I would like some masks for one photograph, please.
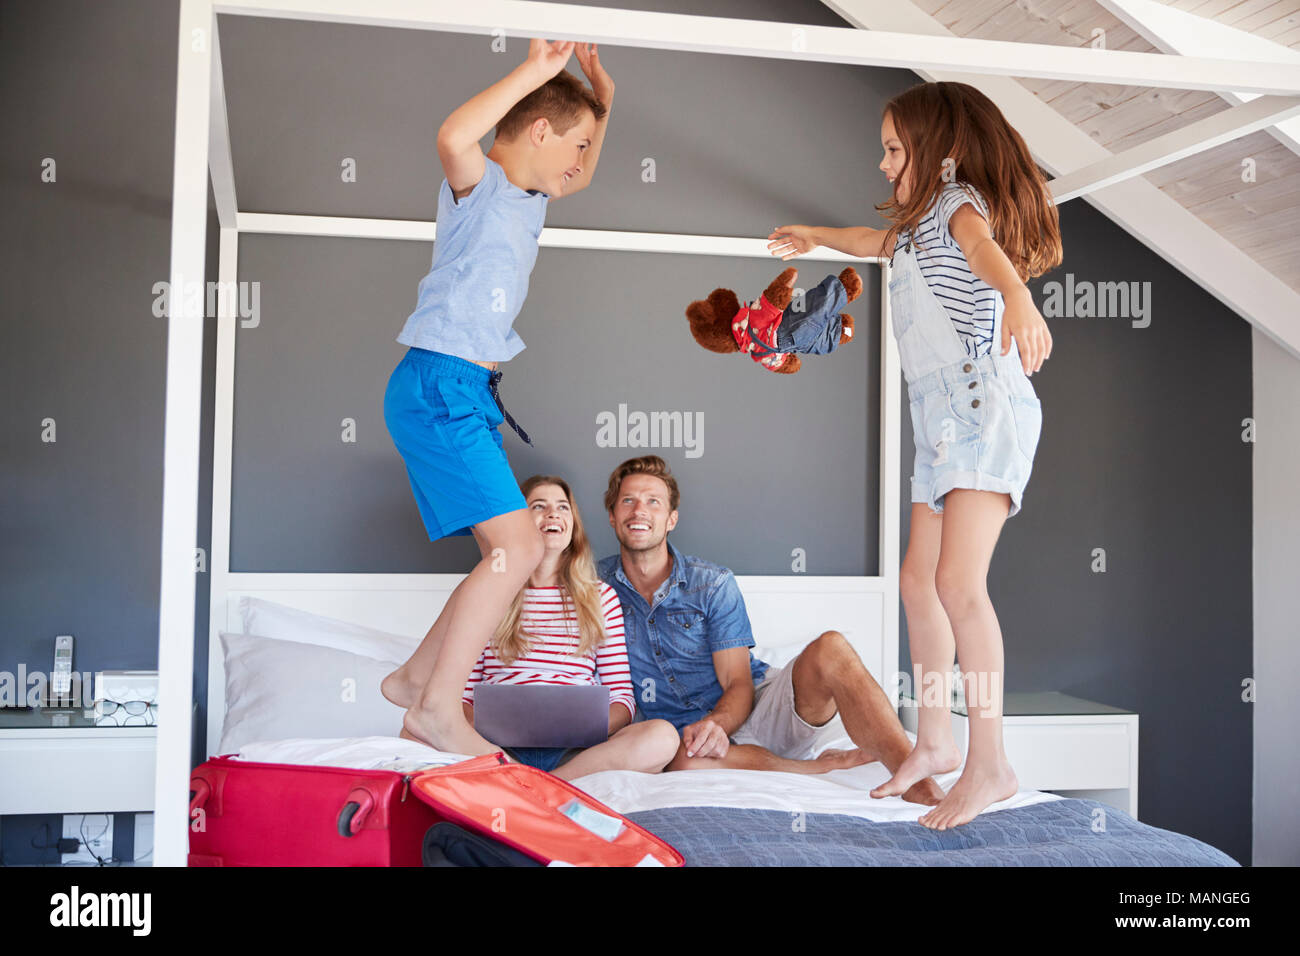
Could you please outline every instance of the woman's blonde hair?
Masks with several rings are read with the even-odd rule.
[[[596,572],[589,540],[569,486],[563,478],[551,475],[533,475],[520,486],[526,501],[540,485],[555,485],[562,489],[570,507],[572,530],[571,541],[560,557],[558,573],[561,583],[561,593],[565,612],[572,614],[575,608],[580,641],[572,656],[588,656],[604,643],[606,636],[600,591],[600,580]],[[493,651],[502,663],[510,664],[527,654],[535,636],[522,631],[521,622],[525,593],[522,588],[517,594],[492,639]]]
[[[1023,139],[989,98],[973,86],[958,82],[928,82],[915,85],[887,102],[882,113],[890,116],[908,157],[900,179],[910,171],[911,191],[906,202],[897,200],[897,179],[894,197],[876,207],[891,223],[884,246],[888,249],[901,229],[914,233],[922,217],[931,209],[948,182],[969,183],[979,191],[989,206],[989,223],[992,234],[1023,280],[1043,274],[1062,262],[1062,248],[1057,211],[1045,178],[1033,159]]]

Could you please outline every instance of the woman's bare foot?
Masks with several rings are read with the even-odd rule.
[[[936,747],[915,747],[889,781],[870,791],[870,795],[874,798],[906,794],[918,783],[933,775],[950,772],[960,766],[961,756],[955,744],[951,743],[946,746]]]
[[[463,714],[452,714],[450,721],[433,711],[412,707],[406,711],[403,720],[403,732],[398,735],[416,740],[439,751],[474,756],[498,752],[501,748],[489,742],[475,731],[464,718]]]
[[[850,750],[834,749],[827,749],[811,761],[818,766],[816,773],[821,773],[839,769],[845,769],[871,762],[873,758],[864,753],[860,748],[848,749]]]
[[[969,763],[946,797],[931,811],[919,818],[918,822],[932,829],[943,830],[967,823],[991,804],[1014,796],[1018,789],[1018,780],[1006,758],[987,770]]]
[[[407,675],[405,664],[385,677],[381,683],[381,692],[386,699],[397,706],[404,708],[409,708],[414,704],[417,698],[418,689],[412,685]]]

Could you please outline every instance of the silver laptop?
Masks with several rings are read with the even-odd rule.
[[[586,747],[605,742],[608,738],[610,696],[609,687],[593,685],[522,685],[479,683],[474,688],[474,727],[477,732],[492,743],[504,747]]]

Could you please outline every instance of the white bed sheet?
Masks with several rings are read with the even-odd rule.
[[[848,814],[879,822],[916,820],[930,808],[892,797],[873,800],[868,791],[888,779],[889,771],[876,761],[862,766],[815,775],[745,770],[709,770],[655,774],[626,771],[604,771],[579,778],[572,783],[619,813],[675,807],[712,806],[767,809],[789,812]],[[417,742],[393,736],[326,739],[294,739],[248,744],[241,749],[237,759],[262,762],[336,766],[406,772],[458,762],[469,757],[437,751]],[[986,813],[1060,799],[1057,795],[1025,789],[1009,799],[993,804]],[[959,769],[935,779],[947,791],[961,774]],[[853,743],[846,737],[824,740],[823,747],[851,748]]]

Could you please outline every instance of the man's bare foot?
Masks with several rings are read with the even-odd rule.
[[[944,747],[916,747],[902,763],[889,781],[870,791],[870,795],[874,798],[906,794],[917,783],[932,775],[950,772],[960,766],[961,756],[954,742]]]
[[[405,665],[403,665],[385,677],[381,683],[381,692],[386,699],[397,706],[404,708],[410,708],[416,701],[418,689],[413,687],[407,676]]]
[[[999,764],[987,769],[973,766],[969,763],[958,780],[940,804],[919,819],[919,823],[932,829],[943,830],[966,824],[991,804],[1014,796],[1018,789],[1018,780],[1009,763],[1004,758]]]
[[[901,795],[904,801],[932,806],[938,805],[944,797],[944,791],[932,778],[928,777],[918,782]]]
[[[873,758],[864,753],[859,747],[847,750],[837,749],[827,749],[811,761],[819,767],[815,772],[821,773],[839,769],[845,769],[871,762]]]
[[[498,752],[501,748],[491,743],[474,731],[461,714],[454,714],[450,720],[444,720],[435,712],[414,707],[407,710],[403,719],[403,732],[398,735],[417,741],[444,752],[474,756]]]

